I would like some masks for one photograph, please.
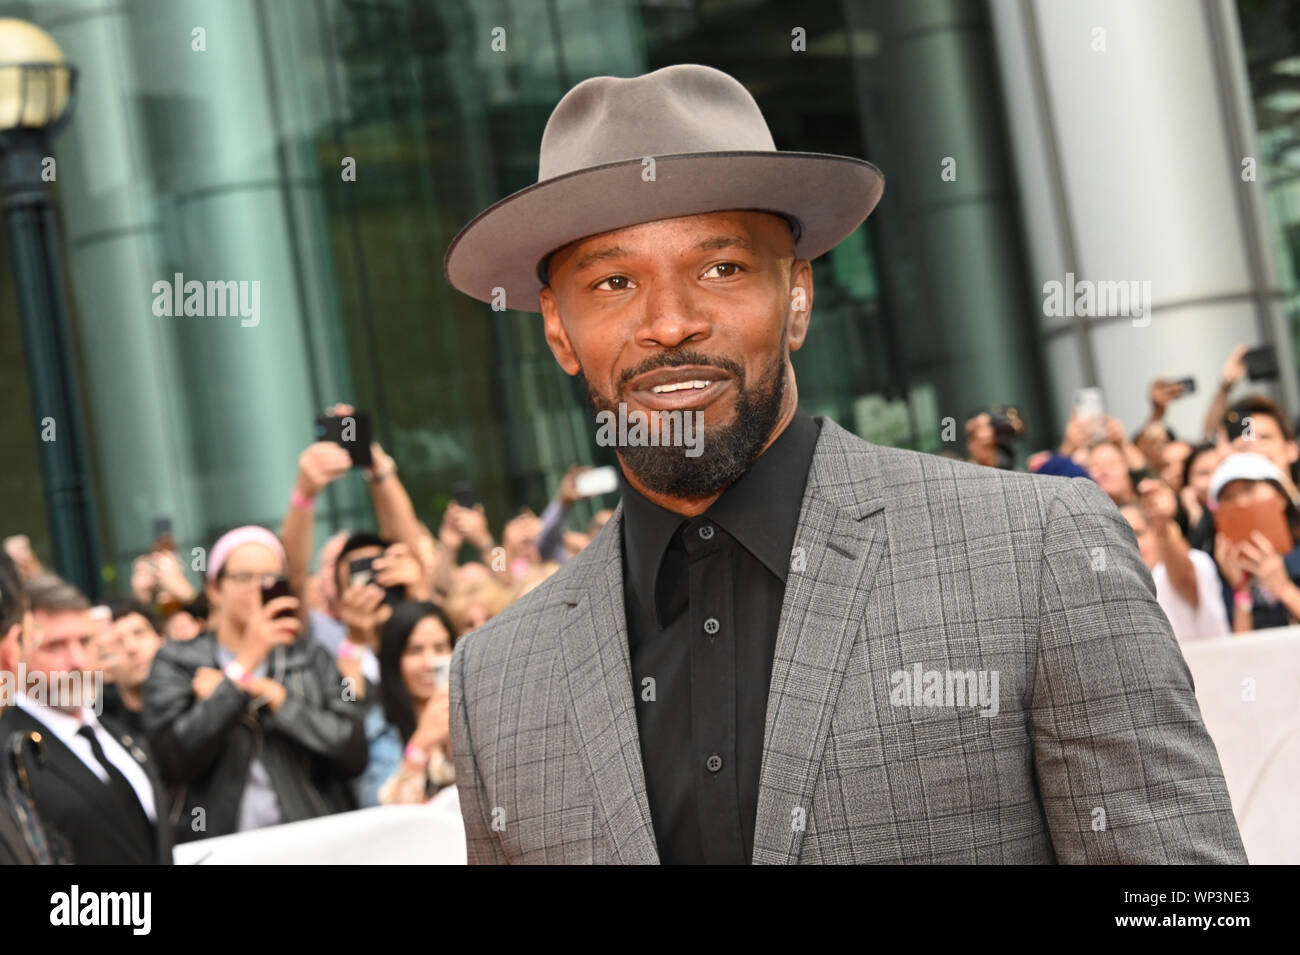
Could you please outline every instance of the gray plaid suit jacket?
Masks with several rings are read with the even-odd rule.
[[[1245,863],[1246,859],[1213,742],[1203,727],[1191,680],[1129,525],[1092,481],[1001,472],[926,454],[873,446],[824,419],[802,501],[771,677],[753,854],[754,863]],[[545,583],[457,644],[451,668],[451,729],[470,863],[657,863],[658,856],[644,782],[624,611],[620,507],[593,542]],[[908,686],[918,672],[997,675],[997,712],[936,686],[928,675]]]

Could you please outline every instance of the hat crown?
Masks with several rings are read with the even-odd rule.
[[[653,156],[739,151],[775,151],[775,143],[755,100],[740,82],[725,73],[705,65],[674,65],[634,78],[594,77],[579,83],[560,100],[548,120],[540,145],[539,182],[591,167]]]

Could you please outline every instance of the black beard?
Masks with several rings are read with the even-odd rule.
[[[624,380],[656,368],[689,365],[706,365],[722,368],[732,374],[737,390],[734,418],[732,424],[702,428],[702,448],[699,457],[686,457],[684,447],[639,445],[618,448],[623,465],[648,491],[668,497],[689,500],[714,496],[738,479],[757,459],[770,437],[780,415],[785,389],[784,361],[779,356],[752,390],[747,387],[745,369],[735,362],[694,352],[667,353],[647,367],[638,365]],[[578,378],[593,419],[599,411],[608,411],[617,418],[619,401],[609,399],[595,391],[580,369]]]

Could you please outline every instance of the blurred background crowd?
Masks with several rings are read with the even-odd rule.
[[[1157,599],[1181,642],[1294,624],[1300,619],[1300,502],[1297,431],[1300,422],[1270,396],[1279,370],[1273,349],[1239,344],[1228,357],[1212,392],[1198,395],[1195,379],[1153,380],[1145,391],[1149,409],[1144,421],[1126,424],[1107,412],[1099,389],[1081,389],[1058,447],[1028,453],[1024,467],[1040,474],[1089,478],[1100,484],[1131,526],[1156,588]],[[1001,407],[971,416],[966,423],[967,456],[972,462],[995,467],[1012,467],[1025,428],[1015,408]],[[1166,419],[1171,403],[1199,400],[1204,408],[1199,431],[1177,434]]]
[[[104,751],[121,742],[152,768],[163,799],[151,807],[150,822],[166,830],[163,838],[184,842],[375,805],[431,803],[458,813],[449,739],[449,667],[454,644],[544,581],[602,528],[612,511],[599,509],[579,530],[570,527],[576,502],[609,484],[604,470],[572,466],[540,516],[524,506],[495,535],[470,487],[461,484],[433,529],[417,516],[393,458],[375,441],[362,453],[343,435],[304,448],[282,522],[275,530],[250,524],[227,531],[209,546],[182,555],[164,526],[151,549],[133,560],[128,591],[95,605],[77,588],[46,570],[22,534],[5,538],[0,571],[0,672],[48,675],[51,687],[71,673],[99,674],[103,691],[80,720],[105,727]],[[356,468],[364,474],[374,513],[365,527],[339,529],[324,541],[314,540],[316,499],[327,487]],[[52,850],[79,861],[149,861],[160,836],[140,827],[140,860],[95,834],[51,836]],[[17,705],[46,725],[60,717],[46,702],[26,695],[19,679]],[[365,416],[338,404],[321,417],[349,423]],[[0,742],[26,728],[0,719]],[[92,770],[115,759],[87,750]],[[41,795],[23,781],[34,803]]]

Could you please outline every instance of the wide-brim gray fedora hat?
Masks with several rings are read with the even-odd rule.
[[[814,260],[850,235],[871,213],[883,193],[884,177],[878,168],[860,158],[778,150],[756,102],[742,84],[728,74],[704,65],[675,65],[633,78],[593,77],[578,84],[561,99],[549,118],[541,141],[538,182],[492,205],[467,224],[450,244],[443,264],[451,285],[478,300],[503,302],[507,309],[538,312],[543,263],[551,253],[579,239],[646,222],[719,211],[750,210],[773,212],[790,220],[796,236],[795,257]]]

